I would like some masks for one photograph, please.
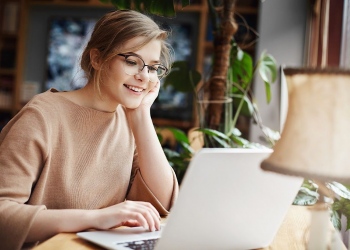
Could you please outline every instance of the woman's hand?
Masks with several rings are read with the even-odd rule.
[[[155,84],[150,82],[150,84],[154,84],[153,86],[146,95],[145,95],[140,104],[137,108],[133,109],[126,109],[128,120],[132,122],[135,118],[135,117],[139,117],[135,119],[138,119],[146,114],[146,116],[149,116],[151,107],[158,95],[159,94],[160,84],[159,79]]]
[[[91,210],[69,209],[61,209],[53,210],[49,209],[40,211],[35,218],[29,230],[26,240],[26,242],[34,242],[44,240],[58,233],[65,232],[77,232],[89,229],[108,229],[124,225],[127,226],[141,226],[152,231],[160,229],[160,217],[158,212],[149,202],[133,201],[125,201],[125,202],[101,209]]]
[[[160,85],[160,81],[158,80],[154,85],[154,86],[145,96],[142,101],[140,105],[140,107],[143,106],[150,108],[152,104],[153,104],[159,93]]]
[[[121,226],[129,226],[133,227],[137,226],[141,226],[151,231],[160,230],[160,216],[158,212],[151,204],[147,202],[135,201],[125,201],[125,202],[105,208],[97,210],[93,210],[93,215],[92,219],[94,220],[93,228],[103,230]]]

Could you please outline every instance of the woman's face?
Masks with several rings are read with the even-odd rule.
[[[117,56],[112,59],[108,66],[105,68],[106,72],[103,72],[104,77],[100,87],[104,101],[108,102],[108,106],[115,109],[115,107],[119,104],[131,109],[137,108],[146,94],[154,87],[157,82],[150,82],[149,77],[148,68],[144,67],[142,71],[134,75],[127,74],[124,69],[125,57],[121,56]],[[134,38],[125,44],[123,51],[130,52],[140,57],[146,65],[152,65],[159,63],[161,51],[161,40],[153,40],[137,51],[129,51],[128,49],[138,44],[142,38]]]

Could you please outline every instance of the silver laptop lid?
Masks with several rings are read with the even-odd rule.
[[[181,185],[179,196],[169,216],[161,238],[156,246],[156,250],[187,249],[253,249],[267,246],[271,243],[298,191],[303,181],[303,178],[287,176],[263,171],[260,167],[261,161],[269,156],[273,150],[267,149],[245,149],[231,148],[227,149],[213,148],[206,148],[199,151],[192,160]]]

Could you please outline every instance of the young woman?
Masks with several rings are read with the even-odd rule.
[[[160,228],[160,216],[167,214],[176,198],[178,187],[176,177],[168,163],[154,129],[150,114],[150,108],[159,93],[159,79],[167,73],[170,66],[170,51],[166,41],[167,33],[159,28],[157,24],[146,16],[134,11],[114,11],[102,17],[96,24],[90,40],[82,55],[81,66],[87,77],[87,85],[81,89],[69,92],[62,92],[52,89],[36,96],[5,126],[0,135],[0,241],[3,249],[19,249],[25,244],[43,240],[60,232],[75,232],[88,229],[108,229],[122,225],[131,226],[142,226],[152,231]]]

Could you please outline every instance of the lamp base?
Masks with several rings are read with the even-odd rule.
[[[326,207],[324,203],[318,203],[311,208],[312,215],[311,216],[311,221],[310,228],[308,245],[307,249],[310,250],[328,250],[329,248],[330,236],[330,228],[329,226],[330,220],[328,208]]]
[[[335,250],[344,249],[342,241],[340,235],[338,231],[332,227],[330,219],[330,213],[327,207],[326,203],[319,202],[315,204],[311,209],[311,220],[309,236],[307,247],[308,250]]]

